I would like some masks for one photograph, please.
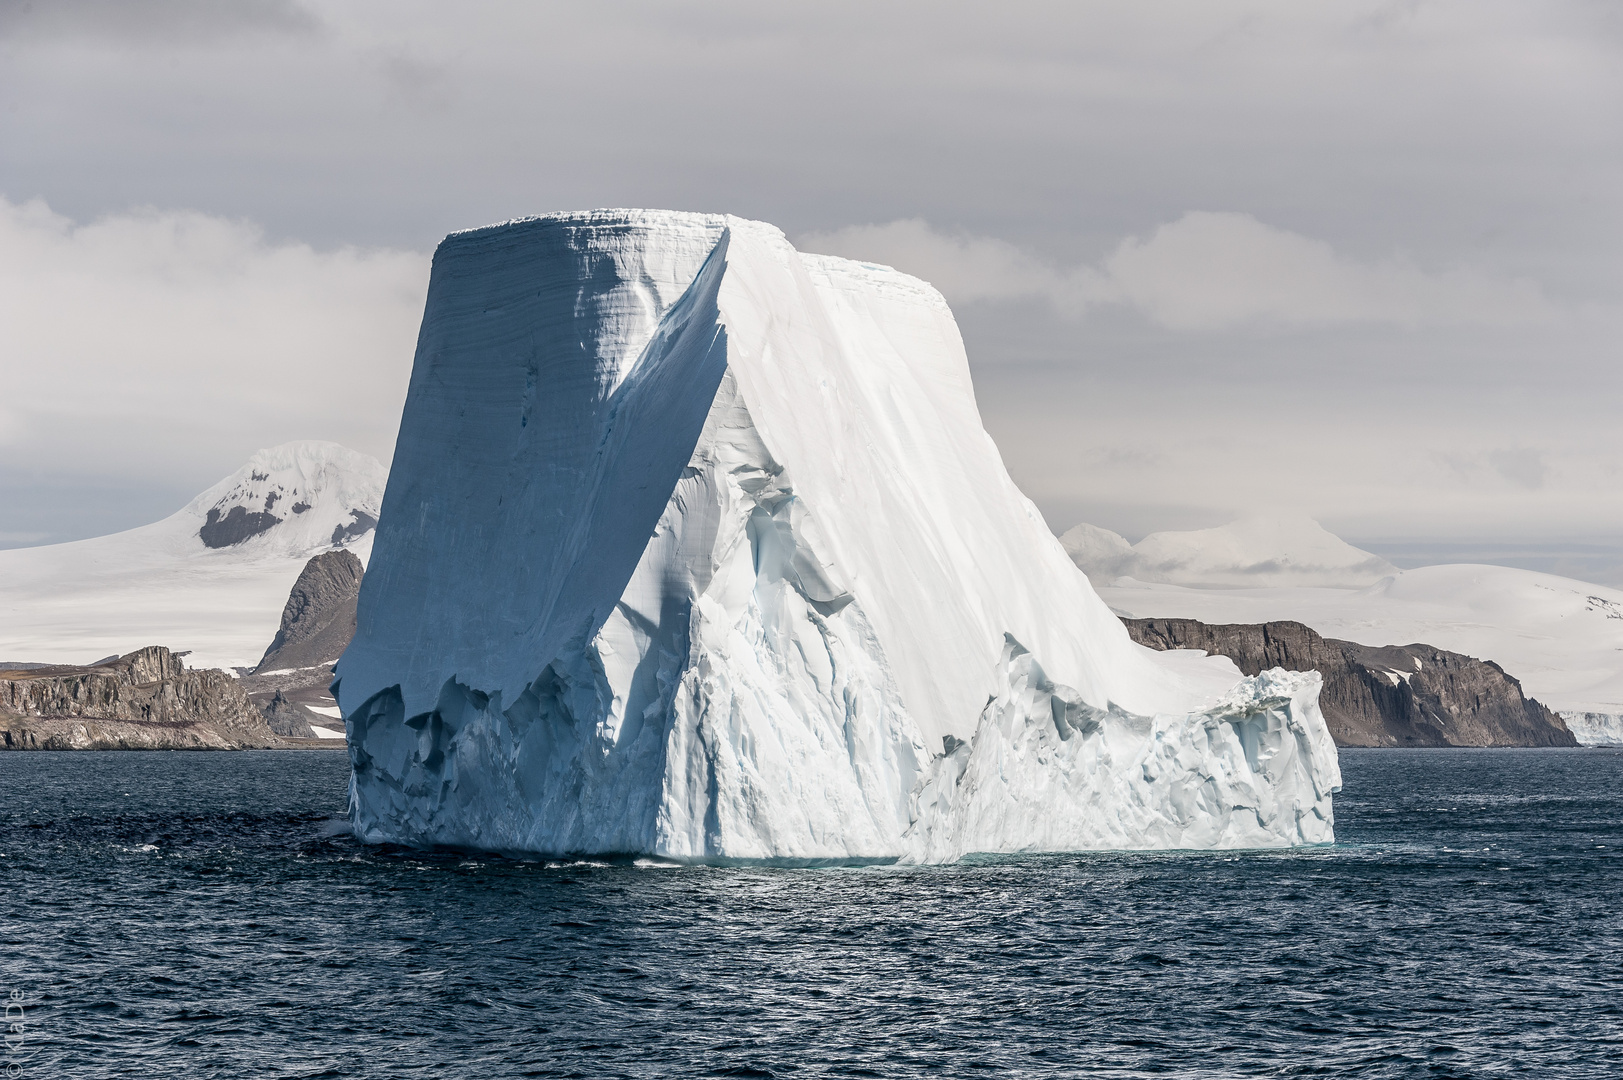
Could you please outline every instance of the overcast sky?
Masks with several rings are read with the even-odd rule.
[[[1435,558],[1540,552],[1609,559],[1623,546],[1623,6],[1611,2],[944,4],[593,4],[0,1],[0,546],[55,542],[162,518],[262,446],[297,438],[330,438],[389,460],[434,244],[446,231],[548,210],[627,205],[722,211],[776,222],[803,248],[891,263],[941,286],[960,318],[985,420],[1016,479],[1059,531],[1083,519],[1128,534],[1213,525],[1253,511],[1307,513],[1347,538]]]

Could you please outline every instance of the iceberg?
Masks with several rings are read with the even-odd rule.
[[[963,344],[945,300],[929,285],[890,268],[797,252],[774,226],[728,216],[608,209],[531,218],[451,235],[437,251],[408,397],[351,643],[336,672],[352,759],[351,818],[363,840],[546,855],[625,853],[685,860],[952,860],[972,852],[1283,845],[1331,841],[1339,770],[1312,673],[1271,672],[1237,682],[1232,666],[1202,667],[1136,646],[1011,479],[980,421]]]

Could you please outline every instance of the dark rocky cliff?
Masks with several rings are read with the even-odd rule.
[[[325,718],[287,697],[279,689],[272,692],[270,699],[260,706],[267,723],[278,735],[296,738],[315,738],[316,734],[311,725],[326,723]]]
[[[334,665],[355,634],[357,597],[364,570],[360,561],[350,550],[334,550],[310,558],[290,592],[276,636],[259,665],[251,671],[238,668],[242,686],[278,733],[285,735],[315,735],[310,726],[343,727],[332,713],[337,706],[328,688],[334,676]],[[324,715],[314,710],[330,710]]]
[[[190,670],[166,648],[150,647],[91,666],[44,666],[0,672],[0,748],[15,749],[235,749],[280,747],[283,743],[230,674],[216,670]]]
[[[294,585],[284,609],[279,630],[253,674],[316,667],[336,662],[353,637],[356,629],[356,604],[363,571],[361,561],[348,549],[323,552],[309,560]]]
[[[1320,705],[1336,745],[1428,747],[1453,746],[1574,746],[1577,742],[1560,717],[1538,702],[1525,696],[1518,681],[1495,664],[1421,644],[1377,648],[1323,637],[1299,622],[1215,625],[1184,619],[1123,619],[1134,641],[1158,649],[1197,649],[1230,657],[1247,676],[1273,667],[1318,671],[1325,680]]]

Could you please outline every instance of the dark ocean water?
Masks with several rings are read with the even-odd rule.
[[[1288,852],[1133,854],[1006,858],[940,868],[786,869],[534,864],[364,849],[342,832],[347,762],[339,752],[0,754],[1,993],[24,996],[23,1048],[9,1057],[24,1077],[1028,1076],[1623,1077],[1623,752],[1557,751],[1344,751],[1337,846]]]

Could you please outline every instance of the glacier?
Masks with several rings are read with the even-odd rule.
[[[1564,711],[1559,714],[1581,746],[1623,747],[1623,712]]]
[[[352,760],[351,817],[362,840],[528,854],[645,854],[679,860],[948,861],[975,852],[1270,846],[1331,841],[1339,766],[1318,705],[1318,675],[1276,671],[1240,681],[1232,666],[1137,647],[1009,477],[979,418],[963,343],[946,302],[930,285],[889,268],[796,251],[776,227],[731,216],[609,209],[550,215],[450,235],[437,250],[413,372],[352,641],[336,672]]]

